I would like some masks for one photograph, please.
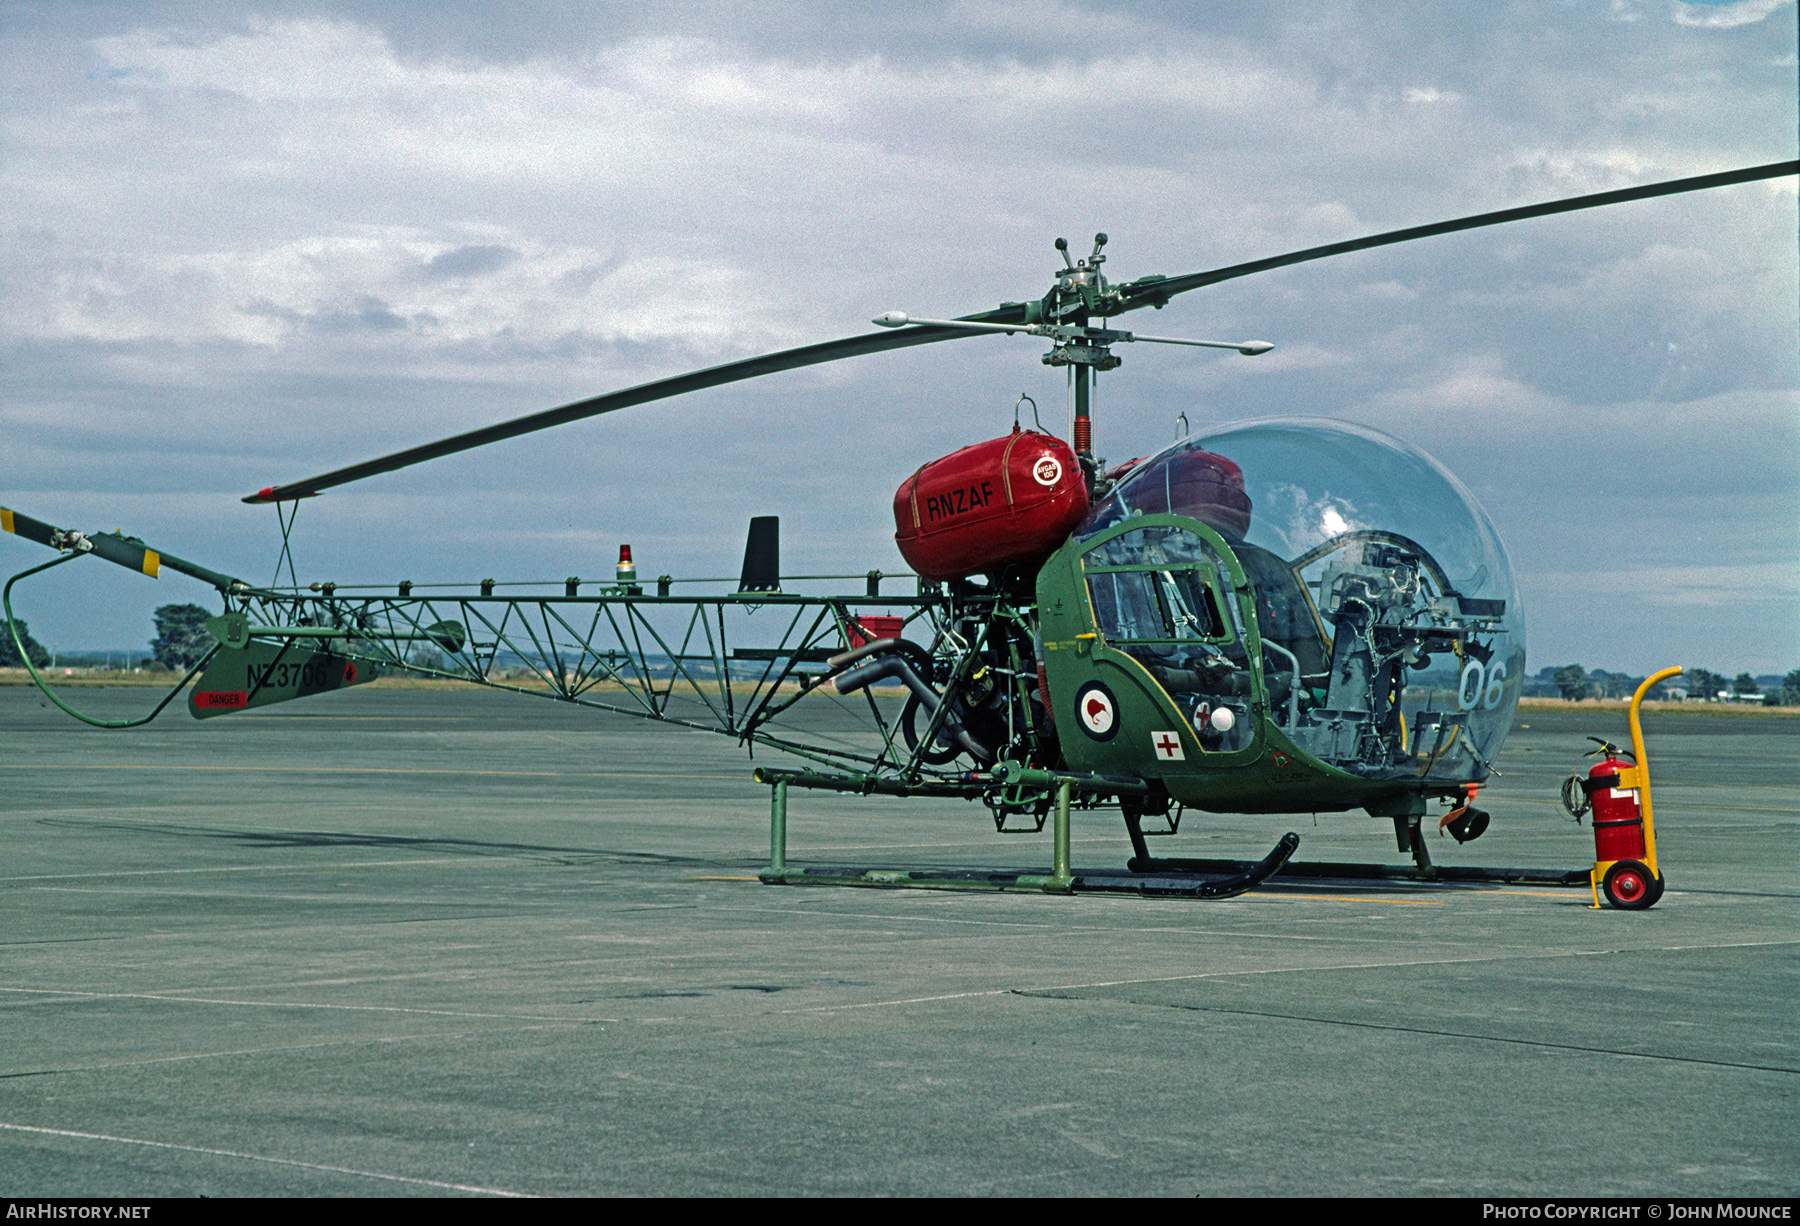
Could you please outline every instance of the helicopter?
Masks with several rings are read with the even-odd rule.
[[[19,580],[91,554],[155,578],[165,568],[213,586],[225,609],[207,624],[215,644],[146,718],[105,722],[75,712],[32,668],[33,680],[67,712],[97,726],[128,727],[152,719],[190,683],[189,713],[203,719],[361,684],[402,668],[717,732],[808,760],[808,768],[760,767],[755,777],[772,788],[771,881],[815,880],[785,867],[785,810],[789,788],[903,796],[956,796],[986,804],[998,830],[1038,832],[1054,813],[1057,862],[1049,875],[1020,874],[999,885],[1067,890],[1069,809],[1117,807],[1132,845],[1131,874],[1216,874],[1173,891],[1218,898],[1252,888],[1286,865],[1299,839],[1290,832],[1257,863],[1154,858],[1145,836],[1176,832],[1183,810],[1267,814],[1361,810],[1393,822],[1397,847],[1426,879],[1488,873],[1433,867],[1423,837],[1431,804],[1446,808],[1438,826],[1461,842],[1480,837],[1491,818],[1474,804],[1510,729],[1525,671],[1525,627],[1517,588],[1500,536],[1469,490],[1427,454],[1377,430],[1324,419],[1256,420],[1191,433],[1154,454],[1107,467],[1094,452],[1091,383],[1132,343],[1211,347],[1255,358],[1271,344],[1149,336],[1113,326],[1115,318],[1219,282],[1351,252],[1562,213],[1799,174],[1791,161],[1596,193],[1402,229],[1181,276],[1108,280],[1105,233],[1079,260],[1057,239],[1062,265],[1043,296],[945,320],[888,311],[872,320],[882,330],[780,351],[653,381],[256,491],[241,501],[276,507],[291,584],[253,584],[116,533],[79,533],[0,507],[0,528],[57,550],[60,557],[12,576],[1,597],[17,644],[10,594]],[[853,576],[782,576],[776,518],[753,519],[735,591],[688,595],[671,574],[641,581],[626,546],[611,585],[565,580],[561,594],[499,592],[494,580],[463,586],[300,584],[287,543],[298,503],[338,487],[518,436],[716,386],[848,358],[991,334],[1047,339],[1043,364],[1067,374],[1074,427],[1069,440],[1024,427],[922,464],[894,494],[896,539],[917,591],[886,594],[875,570],[860,593],[801,594],[791,584]],[[807,717],[822,700],[851,704],[864,720],[862,736],[848,738]],[[768,609],[778,622],[757,646],[734,645],[749,618]]]

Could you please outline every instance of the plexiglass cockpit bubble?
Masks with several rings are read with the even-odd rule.
[[[1172,514],[1194,518],[1221,534],[1252,584],[1271,717],[1299,748],[1331,765],[1369,779],[1449,783],[1483,780],[1512,721],[1525,662],[1524,620],[1508,559],[1490,520],[1458,480],[1425,453],[1377,430],[1322,418],[1232,424],[1196,434],[1139,463],[1095,506],[1075,534],[1083,541],[1137,515]],[[1170,553],[1167,532],[1125,532],[1097,545],[1084,560],[1091,585],[1123,566],[1163,566]],[[1243,645],[1212,644],[1213,652],[1249,665]],[[1228,701],[1210,693],[1174,696],[1196,707]],[[1207,689],[1233,689],[1218,677],[1205,678]],[[1158,675],[1183,676],[1160,657]]]

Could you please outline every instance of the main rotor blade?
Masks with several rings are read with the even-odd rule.
[[[644,384],[504,422],[246,496],[245,503],[268,503],[313,496],[326,489],[565,423],[706,388],[839,359],[982,334],[952,327],[927,325],[850,337],[768,354]],[[1438,235],[1560,213],[1800,173],[1800,161],[1787,161],[1491,212],[1334,243],[1213,270],[1117,287],[1121,304],[1114,313],[1167,303],[1172,296],[1223,281],[1322,258]],[[1024,322],[1027,310],[1023,304],[1012,304],[961,318],[972,323]]]
[[[1120,286],[1127,303],[1122,310],[1164,304],[1174,295],[1216,283],[1282,267],[1391,244],[1555,214],[1778,177],[1800,174],[1800,159],[1598,193],[1464,217],[1301,250],[1241,264],[1155,281],[1143,286]]]
[[[288,484],[266,488],[241,500],[247,504],[268,503],[313,496],[324,490],[466,450],[600,414],[750,378],[866,354],[980,335],[984,332],[937,326],[858,335],[758,356],[643,384],[482,428]],[[969,317],[971,322],[1002,322],[1024,315],[1022,305],[1011,305]]]

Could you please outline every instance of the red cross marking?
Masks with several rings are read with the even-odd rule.
[[[1161,755],[1173,756],[1179,745],[1171,733],[1164,732],[1160,735],[1155,745]]]

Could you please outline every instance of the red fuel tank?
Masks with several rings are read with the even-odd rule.
[[[993,573],[1007,564],[1041,559],[1059,547],[1088,509],[1086,483],[1072,448],[1054,436],[1016,429],[1009,435],[970,446],[923,466],[897,490],[894,501],[897,543],[904,558],[920,576],[930,579],[958,578],[977,573]]]

